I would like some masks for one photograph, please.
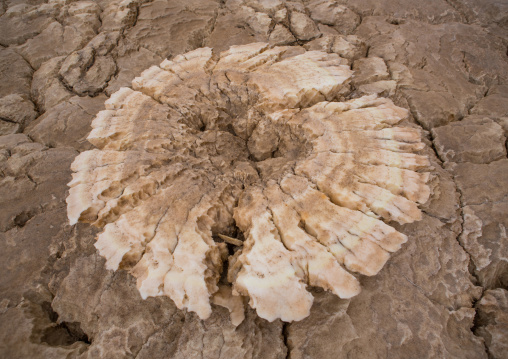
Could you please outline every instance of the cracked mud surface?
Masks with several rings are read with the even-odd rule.
[[[508,342],[507,300],[508,278],[508,164],[506,142],[508,131],[508,6],[498,1],[440,0],[421,2],[406,0],[373,1],[201,1],[38,1],[6,0],[0,8],[0,259],[3,264],[0,274],[0,356],[8,358],[168,358],[438,358],[506,358]],[[167,297],[141,299],[134,278],[125,271],[109,272],[94,246],[97,230],[87,224],[68,225],[65,200],[71,175],[70,165],[78,154],[93,147],[85,140],[91,129],[90,124],[112,94],[150,66],[206,45],[222,52],[230,46],[264,41],[276,45],[294,45],[340,55],[355,72],[350,89],[359,96],[373,94],[392,99],[396,105],[411,111],[406,125],[425,130],[426,153],[433,167],[430,185],[433,194],[423,208],[423,220],[411,224],[393,225],[409,239],[375,277],[361,277],[362,293],[349,300],[313,288],[314,302],[309,318],[289,324],[261,320],[251,308],[246,310],[244,322],[235,328],[231,323],[227,308],[213,305],[213,314],[204,322],[191,312],[182,311]]]

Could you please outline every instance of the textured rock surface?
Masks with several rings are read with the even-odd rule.
[[[503,128],[491,119],[477,116],[469,116],[459,122],[455,122],[448,125],[433,129],[432,132],[438,154],[445,162],[454,162],[489,163],[493,161],[505,158],[507,154],[505,145],[506,139],[503,133]]]
[[[0,357],[13,358],[285,358],[411,358],[506,358],[507,234],[506,137],[508,133],[508,64],[506,53],[508,46],[507,9],[504,1],[445,0],[391,0],[287,1],[277,0],[175,1],[107,0],[91,1],[4,1],[0,7],[0,103],[7,104],[0,116],[0,257],[4,265],[0,271]],[[70,163],[85,147],[86,128],[104,100],[98,97],[87,99],[91,93],[108,96],[129,83],[146,68],[205,45],[220,50],[257,41],[296,45],[340,55],[348,66],[363,58],[381,58],[386,66],[388,78],[352,87],[353,98],[368,94],[388,97],[411,113],[403,125],[428,130],[427,153],[434,168],[429,183],[432,193],[420,222],[396,227],[409,238],[376,277],[361,277],[362,293],[349,300],[312,289],[315,301],[309,317],[293,324],[269,323],[247,308],[244,322],[235,328],[230,322],[228,309],[212,304],[213,314],[206,321],[176,308],[172,301],[163,297],[140,299],[134,279],[124,271],[110,273],[93,245],[97,231],[87,224],[68,225],[65,216],[66,183],[71,179]],[[76,81],[67,81],[59,74],[64,60],[89,47],[95,50],[93,58],[112,58],[117,67],[111,76],[92,76],[81,66]],[[303,14],[307,24],[312,40],[301,40],[294,32],[290,21],[295,13]],[[78,100],[75,85],[86,79],[87,87]]]
[[[79,151],[86,149],[90,149],[91,145],[85,140],[90,130],[90,125],[92,120],[98,112],[104,108],[104,101],[108,98],[102,94],[93,98],[75,96],[53,107],[28,126],[25,131],[32,139],[49,147],[72,147]]]
[[[68,90],[58,77],[58,73],[62,64],[65,59],[65,55],[59,57],[55,57],[43,63],[33,76],[31,86],[31,95],[34,102],[42,112],[55,106],[73,96],[72,92]]]
[[[30,85],[33,71],[29,64],[18,54],[10,48],[0,48],[0,75],[3,79],[0,83],[0,97],[2,97],[14,94],[28,95],[30,92]]]
[[[505,358],[508,350],[506,339],[508,335],[508,293],[505,289],[500,288],[492,290],[485,291],[483,298],[478,302],[476,306],[478,310],[477,329],[476,333],[485,339],[489,353],[492,357],[499,358]]]
[[[13,95],[8,95],[0,99],[0,116],[3,130],[2,135],[19,132],[27,125],[37,117],[37,114],[34,107],[34,104],[24,96],[17,94],[11,94]]]

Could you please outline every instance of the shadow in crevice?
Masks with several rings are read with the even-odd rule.
[[[81,329],[79,322],[62,322],[57,324],[58,315],[52,308],[50,302],[44,302],[42,306],[43,310],[48,314],[50,320],[56,324],[45,329],[40,341],[46,343],[52,346],[66,346],[71,345],[76,342],[82,342],[86,344],[92,344],[87,334]]]

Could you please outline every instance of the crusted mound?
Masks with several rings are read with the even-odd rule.
[[[234,47],[218,55],[208,48],[202,48],[163,62],[145,71],[133,81],[133,89],[123,88],[113,94],[95,120],[88,139],[97,149],[81,153],[72,164],[73,175],[67,200],[70,223],[89,222],[103,228],[95,244],[109,269],[127,268],[135,276],[142,297],[167,295],[181,308],[187,308],[206,320],[211,313],[211,297],[218,292],[214,302],[238,311],[240,296],[249,297],[251,306],[265,319],[300,320],[309,315],[313,299],[306,285],[321,287],[345,299],[360,293],[360,284],[352,272],[370,276],[376,274],[407,238],[383,221],[413,222],[422,216],[417,204],[425,202],[429,196],[428,173],[415,172],[428,166],[427,158],[417,154],[424,146],[416,129],[395,126],[407,116],[407,111],[394,105],[391,100],[370,96],[334,103],[349,91],[347,84],[353,73],[338,55],[314,51],[304,51],[258,43]],[[218,288],[225,263],[228,267],[227,280],[234,290]],[[235,323],[241,322],[237,312]]]

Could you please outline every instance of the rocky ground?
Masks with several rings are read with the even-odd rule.
[[[508,3],[492,0],[393,0],[285,1],[137,0],[85,1],[1,0],[0,16],[0,264],[0,356],[4,358],[471,358],[508,358],[508,165],[506,140],[508,133]],[[202,322],[196,314],[179,311],[166,296],[141,300],[134,278],[124,271],[107,271],[93,244],[98,230],[86,224],[68,225],[65,200],[71,175],[70,165],[78,153],[93,147],[86,140],[94,114],[103,109],[105,99],[147,68],[175,55],[207,45],[222,51],[230,46],[260,41],[337,53],[348,60],[356,75],[351,87],[358,95],[374,93],[392,98],[397,105],[411,110],[410,122],[424,129],[433,167],[432,194],[420,222],[396,227],[410,239],[377,276],[361,278],[362,292],[351,300],[342,300],[325,292],[315,292],[315,303],[308,318],[291,324],[264,321],[249,308],[244,322],[235,329],[225,308],[214,306],[212,317]]]

